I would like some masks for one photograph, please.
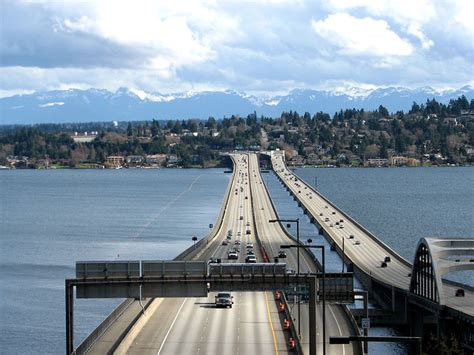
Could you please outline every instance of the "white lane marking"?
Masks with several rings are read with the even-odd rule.
[[[329,305],[328,307],[329,309],[332,314],[335,321],[338,329],[339,331],[339,335],[343,336],[342,335],[342,331],[338,321],[337,322],[337,318],[332,309]],[[345,355],[345,345],[342,345],[343,349],[343,353],[341,354]]]
[[[157,353],[157,355],[161,355],[160,354],[165,343],[180,313],[183,307],[185,302],[186,302],[187,298],[185,298],[182,303],[177,313],[176,314],[174,319],[163,340],[163,341]]]

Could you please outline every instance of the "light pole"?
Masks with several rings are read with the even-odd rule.
[[[298,248],[298,252],[300,247],[301,248],[314,248],[321,249],[322,253],[322,262],[323,284],[323,297],[322,301],[323,305],[323,312],[322,310],[323,316],[323,354],[325,355],[326,353],[326,314],[325,309],[326,311],[325,302],[326,297],[325,286],[325,248],[323,245],[301,245],[297,244],[299,245],[283,245],[279,246],[283,249],[290,248]],[[309,239],[306,241],[310,244],[313,240]]]
[[[297,245],[300,245],[299,226],[299,218],[295,218],[297,219],[277,219],[269,220],[269,223],[282,222],[292,223],[296,223],[297,227]],[[298,337],[301,339],[300,327],[301,317],[300,301],[299,286],[298,288],[298,301],[297,305],[298,313]],[[299,249],[297,249],[297,274],[299,275],[300,271],[299,267],[300,263],[300,256]],[[289,228],[292,226],[289,224],[287,224],[287,228]]]
[[[342,246],[342,271],[344,274],[345,262],[345,238],[346,237],[342,236],[342,243],[343,241]]]
[[[192,240],[194,244],[193,243],[194,246],[194,250],[196,247],[195,248],[196,242],[198,238],[195,236],[194,237],[193,235]]]

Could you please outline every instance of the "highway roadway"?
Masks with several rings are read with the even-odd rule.
[[[297,196],[300,201],[309,212],[325,230],[332,240],[342,249],[343,242],[346,257],[366,273],[383,283],[405,290],[409,290],[411,271],[412,265],[383,243],[377,243],[374,238],[365,231],[358,225],[345,217],[337,208],[314,191],[310,186],[300,179],[287,168],[284,162],[283,151],[271,152],[271,159],[274,170],[288,188]],[[447,306],[470,315],[474,315],[474,292],[465,289],[465,297],[455,297],[456,287],[443,283]],[[387,255],[391,260],[386,267],[382,267],[382,263]]]
[[[126,352],[130,354],[280,354],[288,353],[286,336],[281,327],[277,309],[271,292],[233,292],[234,302],[232,309],[216,308],[214,302],[215,293],[210,293],[206,298],[190,298],[162,299],[155,301],[160,303],[145,325],[138,334]],[[247,243],[253,243],[257,261],[262,262],[262,255],[258,249],[253,220],[249,180],[248,155],[231,155],[234,162],[234,177],[231,183],[230,195],[223,218],[223,223],[216,235],[203,251],[197,255],[199,260],[207,260],[211,258],[220,258],[222,263],[245,262]],[[228,259],[228,252],[234,248],[238,248],[238,259]],[[230,240],[226,237],[231,233]]]
[[[230,309],[217,309],[214,304],[214,292],[203,298],[177,298],[155,299],[147,311],[145,325],[137,330],[132,342],[125,347],[121,347],[122,353],[136,354],[283,354],[291,352],[288,348],[288,333],[282,329],[277,308],[271,292],[233,292],[235,305]],[[280,225],[267,223],[270,218],[277,218],[259,171],[257,156],[253,154],[230,154],[234,164],[234,173],[229,191],[229,198],[225,207],[221,226],[203,249],[196,255],[195,260],[208,260],[212,258],[220,258],[222,263],[245,262],[247,242],[253,244],[257,261],[262,263],[263,257],[258,247],[256,236],[259,235],[269,255],[276,255],[280,245],[292,242]],[[352,328],[341,306],[335,305],[327,305],[327,336],[353,334]],[[309,336],[308,331],[309,317],[307,304],[302,304],[302,339],[303,349],[308,353]],[[99,354],[113,350],[113,330],[110,330],[106,341],[99,341],[88,353]],[[327,354],[347,354],[358,353],[358,347],[350,345],[330,345]],[[316,271],[315,266],[309,255],[302,252],[301,263],[301,271]],[[296,271],[296,252],[290,250],[286,259],[281,261],[286,262]],[[229,260],[228,253],[232,248],[239,248],[238,258]],[[322,351],[322,330],[318,327],[318,351]],[[322,325],[320,305],[317,312],[317,324]],[[228,241],[229,231],[231,235]]]
[[[267,221],[279,218],[273,206],[269,195],[262,178],[259,169],[257,154],[250,154],[250,180],[254,204],[256,226],[259,238],[262,242],[271,261],[277,256],[281,245],[286,244],[295,244],[279,223],[270,223]],[[355,335],[352,325],[346,315],[342,305],[326,303],[326,346],[327,354],[349,354],[358,353],[359,348],[357,343],[349,345],[329,345],[329,337],[334,336]],[[301,304],[301,342],[305,353],[309,353],[309,308],[307,303]],[[300,273],[316,272],[317,268],[311,255],[302,249],[300,252]],[[323,349],[322,326],[323,321],[322,316],[322,303],[319,301],[317,309],[317,353],[321,354]],[[291,268],[296,271],[297,269],[297,249],[286,249],[287,258],[281,258],[279,262],[285,262]],[[297,323],[297,308],[295,305],[292,311]],[[296,230],[296,224],[292,228]]]

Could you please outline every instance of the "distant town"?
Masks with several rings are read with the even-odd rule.
[[[444,105],[433,99],[421,104],[414,103],[408,113],[401,111],[390,113],[382,106],[372,112],[359,109],[342,110],[331,115],[321,112],[313,114],[289,111],[276,118],[260,116],[255,112],[246,117],[234,116],[218,119],[211,117],[207,120],[190,119],[186,120],[81,123],[73,124],[41,124],[29,126],[11,125],[0,126],[0,166],[5,169],[32,168],[143,168],[214,167],[223,166],[222,153],[231,150],[249,150],[254,151],[278,149],[284,151],[289,166],[334,167],[354,167],[447,166],[472,165],[474,161],[474,101],[462,96]]]

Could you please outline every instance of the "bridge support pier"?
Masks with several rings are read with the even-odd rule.
[[[66,340],[67,354],[72,354],[74,350],[74,321],[73,317],[74,311],[73,313],[74,305],[74,285],[70,280],[66,280],[65,285],[65,291],[66,297],[65,295],[66,317]]]
[[[409,312],[408,318],[409,322],[408,322],[410,329],[409,328],[410,336],[412,336],[423,337],[424,321],[424,317],[423,313],[424,312],[419,309],[410,308],[408,312]]]

